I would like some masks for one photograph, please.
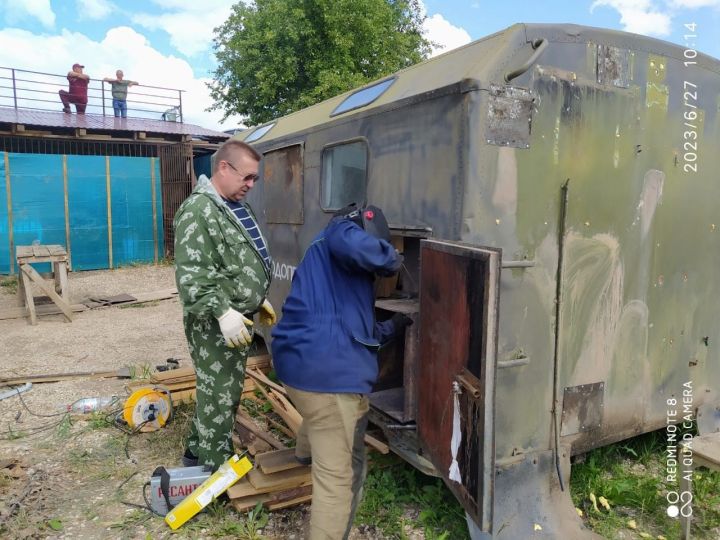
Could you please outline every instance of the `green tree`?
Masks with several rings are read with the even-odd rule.
[[[426,59],[431,45],[422,35],[421,25],[423,18],[418,0],[256,0],[250,4],[237,3],[227,21],[215,30],[214,45],[218,66],[213,74],[214,82],[209,85],[214,103],[210,110],[223,110],[226,118],[231,114],[244,115],[249,125],[255,125],[303,108]]]

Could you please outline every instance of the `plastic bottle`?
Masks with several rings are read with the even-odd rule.
[[[70,412],[84,414],[89,413],[103,409],[119,401],[118,396],[111,396],[109,397],[89,397],[80,399],[67,406],[67,410]]]

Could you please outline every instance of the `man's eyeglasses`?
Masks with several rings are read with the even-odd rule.
[[[260,181],[259,180],[259,176],[256,174],[249,174],[242,177],[243,181],[247,183],[251,181],[256,182]],[[235,172],[241,175],[242,175],[234,165],[228,161],[224,160],[223,160],[226,164],[232,168]]]

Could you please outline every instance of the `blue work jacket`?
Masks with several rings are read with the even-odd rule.
[[[390,321],[376,323],[374,313],[374,274],[391,275],[399,270],[401,259],[391,244],[367,233],[359,226],[346,218],[334,218],[312,243],[294,274],[290,292],[283,306],[281,319],[272,333],[272,350],[274,367],[280,380],[285,384],[305,391],[333,393],[369,393],[378,375],[377,349],[394,335],[394,324]]]

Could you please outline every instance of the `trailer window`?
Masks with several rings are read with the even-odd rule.
[[[273,123],[262,126],[255,129],[244,141],[248,143],[259,140],[262,137],[274,127],[275,123]]]
[[[323,151],[322,168],[323,173],[322,180],[322,206],[324,210],[337,210],[353,202],[363,205],[366,201],[367,167],[367,147],[365,141],[357,141],[327,148]]]
[[[350,95],[337,106],[330,114],[331,117],[351,110],[366,106],[374,101],[388,89],[396,79],[392,78],[377,83],[371,86],[360,89]]]
[[[301,145],[295,145],[265,153],[263,159],[263,182],[266,220],[268,223],[303,224],[303,158]]]

